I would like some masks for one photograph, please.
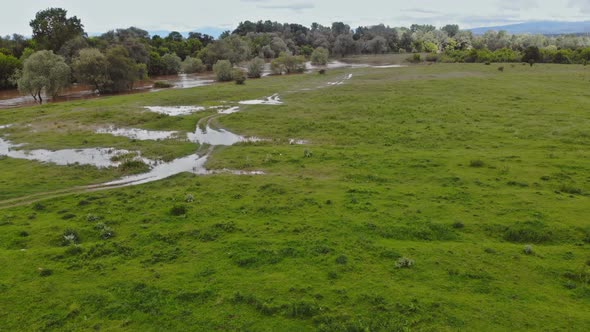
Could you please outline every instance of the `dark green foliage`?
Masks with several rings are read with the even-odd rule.
[[[178,216],[185,215],[187,212],[188,211],[186,206],[182,205],[174,205],[170,210],[170,214],[174,216]]]
[[[504,233],[504,239],[511,242],[518,243],[548,243],[555,240],[555,236],[554,231],[548,228],[541,222],[518,222],[508,227]]]
[[[159,89],[166,88],[170,88],[174,87],[174,85],[170,83],[163,81],[155,81],[153,87]]]
[[[13,56],[0,53],[0,90],[10,88],[14,88],[16,85],[15,75],[18,70],[22,68],[22,64],[20,60]]]
[[[36,42],[38,46],[44,49],[49,49],[55,52],[59,51],[66,42],[76,37],[85,36],[84,27],[79,19],[75,16],[67,18],[67,10],[59,8],[50,8],[38,12],[30,24],[33,34],[33,38]]]
[[[476,159],[478,160],[471,160],[469,166],[472,167],[476,168],[480,168],[486,165],[485,164],[482,160]]]

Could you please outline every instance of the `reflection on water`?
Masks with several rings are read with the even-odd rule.
[[[127,137],[131,139],[142,140],[157,140],[170,139],[176,137],[178,133],[177,131],[153,131],[141,129],[133,128],[117,128],[113,126],[106,128],[100,128],[96,130],[96,133],[103,134],[109,134],[114,136],[118,136]]]
[[[22,148],[25,144],[14,144],[7,140],[0,138],[0,156],[6,156],[11,158],[53,163],[57,165],[68,165],[77,164],[94,166],[98,168],[117,167],[121,163],[112,159],[124,155],[129,154],[131,151],[123,150],[118,150],[110,148],[97,148],[75,149],[68,149],[53,151],[43,149],[33,150],[16,150]],[[141,159],[145,162],[150,162],[149,160]]]
[[[162,81],[172,84],[174,88],[190,88],[203,86],[211,84],[215,82],[212,74],[179,74],[181,75],[161,76],[155,76],[145,81],[136,82],[133,90],[120,93],[121,94],[129,94],[150,91],[159,91],[162,89],[154,89],[152,84],[156,81]],[[54,100],[48,96],[44,96],[43,101],[60,102],[75,100],[96,98],[101,96],[91,86],[80,84],[75,84],[62,92],[60,96]],[[0,109],[19,107],[23,106],[36,105],[35,100],[30,96],[22,96],[17,89],[11,90],[0,90]]]
[[[240,101],[239,104],[246,105],[282,105],[283,103],[280,98],[278,94],[273,94],[275,95],[258,100],[254,100]]]
[[[189,115],[189,114],[205,110],[205,108],[200,106],[147,106],[146,109],[152,112],[173,116]]]
[[[244,137],[233,133],[223,129],[214,129],[207,125],[205,129],[203,129],[197,126],[195,133],[188,133],[187,137],[189,141],[201,144],[206,144],[216,146],[230,146],[242,142],[254,142],[261,141],[261,139],[254,137]]]

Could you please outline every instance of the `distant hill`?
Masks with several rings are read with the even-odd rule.
[[[548,35],[571,34],[579,34],[590,33],[590,21],[575,22],[555,21],[536,21],[532,22],[527,22],[501,26],[483,27],[470,29],[475,35],[483,34],[490,30],[498,31],[500,30],[504,30],[512,34],[541,34]]]

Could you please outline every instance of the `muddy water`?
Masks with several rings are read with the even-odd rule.
[[[244,137],[233,133],[223,129],[214,129],[207,125],[204,129],[197,126],[195,133],[188,133],[187,138],[189,141],[201,144],[206,144],[214,146],[230,146],[242,142],[254,142],[261,141],[261,138],[251,137]]]
[[[33,150],[20,150],[25,144],[14,144],[7,140],[0,138],[0,156],[6,156],[11,158],[52,163],[58,165],[71,165],[75,164],[84,165],[90,165],[98,168],[115,167],[119,166],[120,162],[113,161],[112,159],[119,156],[128,154],[132,152],[125,150],[118,150],[110,148],[67,149],[52,151],[43,149]],[[149,164],[150,160],[141,159]]]
[[[206,110],[205,108],[200,106],[147,106],[146,109],[152,112],[163,114],[171,116],[175,116],[188,115],[197,112]]]
[[[240,101],[239,104],[244,105],[282,105],[283,103],[280,98],[278,94],[273,94],[275,95],[258,100],[254,100]]]
[[[112,126],[107,128],[100,128],[96,130],[96,133],[103,134],[109,134],[114,136],[127,137],[131,139],[140,140],[159,140],[170,139],[174,138],[178,136],[178,131],[153,131],[141,129],[133,128],[117,128]]]
[[[150,78],[150,80],[142,81],[136,83],[134,89],[120,94],[127,94],[138,93],[148,91],[159,91],[162,89],[154,89],[152,84],[156,81],[162,81],[172,84],[174,88],[190,88],[208,85],[214,83],[214,76],[210,73],[205,74],[184,74],[168,76],[155,76]],[[95,92],[93,88],[87,85],[81,84],[75,84],[62,92],[61,96],[54,100],[44,95],[44,101],[57,102],[61,102],[75,100],[97,98],[101,96]],[[0,109],[12,108],[17,107],[35,105],[34,99],[30,96],[22,96],[17,89],[12,90],[0,90]]]

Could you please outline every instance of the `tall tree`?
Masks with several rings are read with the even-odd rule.
[[[71,71],[69,67],[65,62],[63,57],[55,54],[51,51],[44,50],[34,53],[24,62],[23,67],[22,75],[18,81],[18,87],[21,92],[32,95],[37,101],[42,102],[42,91],[44,90],[46,94],[54,97],[58,96],[59,92],[70,84],[70,77]]]
[[[64,44],[69,40],[81,36],[85,36],[84,28],[80,20],[76,16],[68,18],[67,15],[67,10],[59,8],[50,8],[39,12],[38,12],[35,17],[30,23],[33,31],[33,38],[41,48],[51,50],[55,52],[59,51]]]

